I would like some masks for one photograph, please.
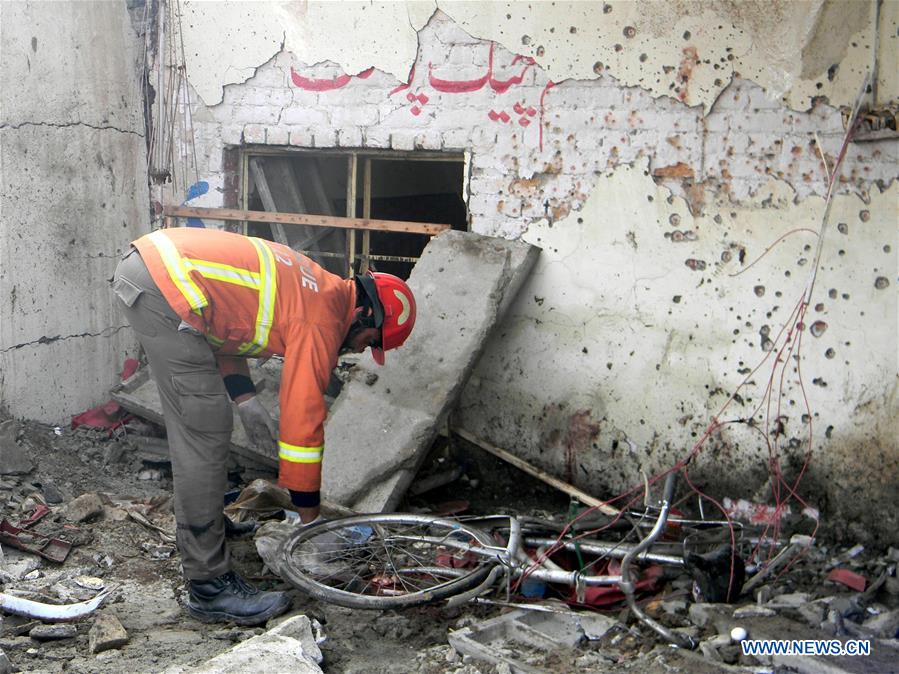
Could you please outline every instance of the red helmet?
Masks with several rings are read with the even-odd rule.
[[[381,325],[381,342],[380,347],[371,346],[371,350],[374,360],[380,365],[384,365],[384,351],[399,347],[406,341],[414,326],[416,318],[416,304],[414,296],[408,285],[400,278],[391,274],[376,272],[368,272],[368,276],[373,279],[383,314]]]

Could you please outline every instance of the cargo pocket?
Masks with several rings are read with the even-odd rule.
[[[182,422],[189,428],[203,432],[227,432],[229,435],[233,427],[233,414],[230,400],[227,394],[221,374],[215,372],[199,373],[172,375],[173,388],[177,392]]]
[[[140,295],[144,291],[125,277],[117,277],[113,284],[113,290],[116,295],[126,307],[132,307]]]

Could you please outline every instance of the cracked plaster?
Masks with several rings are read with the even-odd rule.
[[[883,3],[880,36],[874,30],[875,1],[844,3],[835,0],[722,2],[682,0],[667,3],[636,1],[527,3],[523,2],[299,2],[291,0],[249,3],[201,2],[183,2],[183,27],[191,82],[208,106],[220,102],[225,84],[243,82],[283,47],[304,63],[336,62],[349,74],[356,74],[372,66],[405,82],[417,51],[417,35],[435,9],[443,11],[473,36],[496,41],[516,53],[533,57],[557,82],[567,79],[592,80],[605,71],[625,85],[642,87],[656,96],[670,96],[708,111],[736,73],[761,85],[772,99],[783,97],[790,108],[808,110],[814,97],[824,96],[835,106],[852,104],[865,74],[872,67],[876,48],[881,62],[878,84],[880,102],[895,101],[899,95],[896,70],[899,3]],[[246,26],[252,25],[252,39],[246,39]]]

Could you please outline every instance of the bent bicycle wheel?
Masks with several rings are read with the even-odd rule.
[[[388,609],[418,606],[456,595],[484,582],[495,561],[483,547],[493,545],[487,533],[451,520],[420,515],[391,513],[356,516],[327,521],[292,533],[280,547],[281,569],[287,580],[316,599],[350,608]]]

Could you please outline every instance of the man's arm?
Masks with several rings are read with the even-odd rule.
[[[324,451],[324,423],[327,412],[324,397],[339,346],[334,335],[329,336],[318,326],[297,326],[286,350],[280,390],[281,416],[279,434],[279,483],[290,491],[292,501],[305,524],[319,517],[322,456]]]

